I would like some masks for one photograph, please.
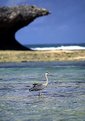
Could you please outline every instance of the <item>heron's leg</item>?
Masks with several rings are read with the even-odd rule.
[[[39,90],[39,96],[41,96],[41,92]]]

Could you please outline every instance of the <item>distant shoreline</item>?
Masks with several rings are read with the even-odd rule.
[[[7,51],[3,50],[5,51],[0,51],[0,62],[30,62],[30,61],[34,62],[38,62],[42,61],[40,62],[51,61],[49,62],[54,61],[85,61],[85,50],[63,50],[47,51]]]

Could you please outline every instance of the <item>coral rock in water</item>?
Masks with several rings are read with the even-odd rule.
[[[34,19],[41,16],[47,15],[50,13],[45,9],[39,8],[35,6],[17,6],[13,7],[0,7],[0,50],[31,50],[23,46],[18,42],[16,41],[15,36],[16,31],[32,22]]]

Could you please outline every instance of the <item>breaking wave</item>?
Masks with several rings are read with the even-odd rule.
[[[52,47],[33,47],[30,49],[35,50],[42,50],[40,51],[47,50],[85,50],[85,47],[81,46],[77,46],[73,45],[75,46],[71,45],[73,46],[64,46]]]

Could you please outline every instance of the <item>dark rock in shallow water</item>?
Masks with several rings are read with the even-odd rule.
[[[16,31],[32,22],[34,19],[41,16],[48,15],[49,13],[46,9],[38,8],[34,6],[18,6],[14,7],[0,7],[0,50],[31,50],[23,46],[18,42],[16,41],[15,36]]]

